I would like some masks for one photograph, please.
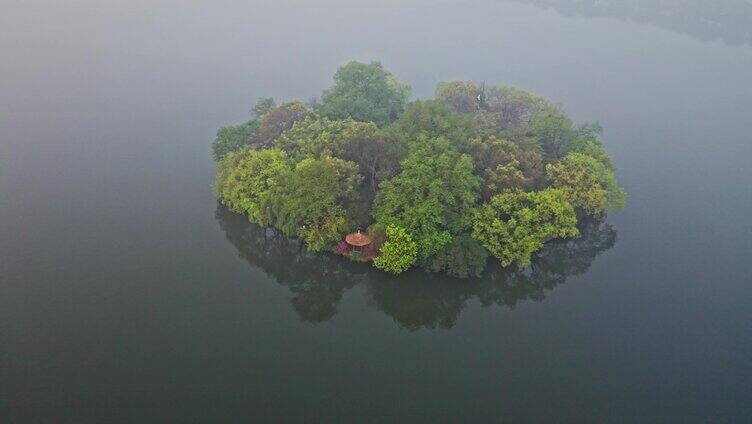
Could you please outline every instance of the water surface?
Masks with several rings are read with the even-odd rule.
[[[222,0],[200,5],[169,1],[11,2],[0,16],[0,327],[0,416],[11,422],[196,421],[252,419],[324,420],[497,421],[744,422],[752,419],[752,225],[748,216],[752,206],[752,48],[737,27],[723,20],[710,35],[665,23],[663,9],[640,9],[641,16],[543,7],[557,2],[453,1],[391,1],[247,2]],[[533,271],[512,275],[492,267],[482,280],[462,283],[417,271],[395,280],[328,256],[311,255],[217,207],[209,189],[214,169],[208,146],[217,127],[245,119],[256,96],[310,99],[327,86],[336,67],[350,59],[377,60],[413,86],[416,97],[430,97],[437,81],[457,78],[514,84],[561,101],[577,122],[600,121],[629,199],[627,210],[590,229],[583,241],[551,246]]]

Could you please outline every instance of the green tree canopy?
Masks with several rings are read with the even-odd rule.
[[[212,144],[212,156],[215,161],[221,161],[228,153],[240,150],[245,147],[257,136],[259,129],[258,121],[254,119],[244,124],[224,127],[218,130],[215,140]]]
[[[471,124],[472,118],[459,114],[446,105],[436,100],[426,100],[411,103],[400,118],[393,126],[392,130],[395,134],[395,138],[402,140],[406,145],[422,137],[433,138],[442,137],[451,143],[456,149],[463,145],[466,140],[473,136],[473,132]]]
[[[582,125],[577,128],[577,134],[568,147],[566,153],[582,153],[592,157],[604,165],[608,170],[613,171],[615,170],[611,157],[602,145],[600,138],[602,132],[602,128],[598,123],[589,125]]]
[[[311,115],[311,111],[304,103],[297,101],[292,101],[280,105],[268,111],[261,116],[259,122],[259,133],[256,141],[257,147],[271,147],[272,141],[285,131],[293,127],[294,124],[304,120]]]
[[[395,225],[389,225],[386,229],[386,242],[382,245],[380,255],[374,259],[374,265],[378,268],[393,274],[399,274],[410,268],[416,261],[418,254],[418,246],[411,235],[404,229]]]
[[[380,125],[387,124],[396,120],[403,111],[411,90],[409,85],[401,82],[383,68],[379,62],[373,62],[366,64],[352,61],[338,69],[334,76],[334,85],[323,93],[321,109],[322,114],[332,119],[343,119],[350,118],[365,122],[373,122]]]
[[[269,97],[264,97],[258,99],[255,105],[252,110],[256,117],[260,117],[272,110],[276,108],[276,103],[274,99]]]
[[[306,158],[299,162],[291,172],[286,173],[280,183],[273,186],[270,198],[271,208],[274,218],[274,226],[291,236],[299,236],[304,239],[311,250],[320,251],[332,247],[349,229],[349,210],[358,199],[357,187],[360,183],[360,177],[357,172],[357,166],[351,162],[329,156],[320,158]]]
[[[293,101],[277,105],[272,98],[258,98],[250,122],[220,129],[212,145],[212,154],[218,164],[213,190],[227,208],[246,215],[253,222],[277,228],[286,235],[302,238],[313,251],[332,249],[345,233],[356,228],[369,228],[373,248],[359,258],[368,260],[376,256],[375,265],[391,273],[400,273],[416,263],[429,270],[465,277],[482,272],[490,253],[504,265],[529,263],[532,255],[551,238],[575,236],[577,217],[598,216],[625,206],[625,192],[616,182],[614,163],[601,142],[602,128],[597,124],[575,126],[562,108],[541,96],[513,87],[479,85],[469,81],[441,82],[436,88],[436,98],[406,103],[411,89],[377,63],[351,62],[337,69],[332,87],[323,92],[322,103]]]
[[[354,138],[373,138],[378,129],[374,123],[359,122],[351,119],[341,120],[332,120],[328,118],[311,116],[283,133],[274,141],[274,145],[301,159],[306,157],[341,156],[349,139]]]
[[[385,226],[396,225],[405,229],[417,242],[421,261],[431,257],[451,241],[453,235],[458,234],[469,225],[470,212],[478,197],[479,178],[473,174],[473,166],[471,158],[452,149],[447,141],[441,138],[427,140],[424,136],[414,147],[402,164],[402,170],[400,174],[382,184],[375,200],[374,213],[377,222]]]
[[[535,116],[547,110],[555,109],[555,107],[550,101],[543,97],[527,91],[511,86],[499,85],[501,86],[491,87],[485,94],[486,102],[485,100],[486,109],[498,114],[501,123],[505,129],[511,130],[520,127],[528,126]]]
[[[345,120],[331,120],[325,117],[321,118],[311,117],[283,133],[275,140],[274,145],[286,151],[296,158],[334,156],[356,163],[365,183],[375,192],[379,182],[390,177],[397,172],[401,150],[397,144],[391,140],[389,132],[381,129],[371,122],[358,122],[349,118]]]
[[[486,138],[475,137],[466,144],[466,152],[470,154],[474,162],[476,174],[483,178],[481,193],[484,200],[488,200],[493,196],[502,192],[518,190],[532,190],[542,185],[545,174],[542,156],[535,150],[528,150],[522,149],[512,142],[491,136]]]
[[[570,119],[561,111],[555,108],[549,108],[534,116],[530,125],[530,130],[535,136],[539,144],[546,156],[548,160],[553,161],[561,157],[569,148],[570,143],[576,137],[576,132]]]
[[[481,91],[473,82],[463,81],[450,81],[439,83],[436,90],[436,99],[450,107],[458,113],[469,113],[477,111],[480,105],[478,97],[481,95]]]
[[[571,204],[576,208],[589,215],[598,216],[605,212],[618,210],[624,207],[625,199],[625,194],[622,188],[618,186],[613,172],[595,158],[582,153],[570,153],[558,163],[546,165],[547,173],[553,187],[561,189],[566,195]]]
[[[272,188],[279,184],[281,178],[288,174],[292,165],[286,153],[277,149],[265,149],[255,150],[247,149],[240,152],[229,153],[219,164],[217,175],[213,188],[215,195],[222,199],[222,203],[232,210],[237,212],[246,213],[250,221],[265,226],[273,224],[273,217],[270,210]]]
[[[523,266],[529,266],[532,254],[540,249],[546,241],[555,238],[574,237],[578,235],[576,215],[564,192],[554,189],[547,189],[539,192],[520,192],[502,193],[492,198],[490,202],[477,209],[474,215],[472,237],[498,258],[503,266],[508,266],[515,262]]]

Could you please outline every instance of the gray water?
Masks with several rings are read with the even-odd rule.
[[[738,19],[704,19],[708,2],[685,2],[678,16],[642,5],[638,14],[567,9],[564,2],[432,1],[203,2],[151,1],[8,2],[0,15],[0,422],[335,421],[736,422],[752,421],[752,168],[752,48],[744,13],[719,15]],[[515,84],[561,102],[577,122],[600,121],[629,199],[628,208],[589,230],[584,240],[551,246],[532,272],[514,276],[492,267],[480,281],[458,282],[417,271],[395,280],[329,256],[310,255],[293,242],[277,238],[218,207],[209,190],[214,168],[208,147],[217,127],[246,119],[256,96],[310,99],[327,86],[336,67],[351,59],[376,60],[413,86],[416,97],[428,97],[439,80],[458,79]],[[748,1],[718,0],[718,11],[732,2],[747,12]]]

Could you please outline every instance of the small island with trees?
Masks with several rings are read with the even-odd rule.
[[[510,86],[487,86],[464,81],[443,82],[437,85],[435,99],[408,102],[412,90],[377,63],[350,62],[336,70],[333,86],[322,93],[321,101],[276,103],[272,98],[258,99],[249,122],[220,129],[211,148],[218,165],[213,191],[223,205],[263,227],[273,227],[286,236],[302,239],[311,251],[336,253],[355,261],[371,262],[381,270],[397,275],[415,266],[461,278],[481,274],[491,255],[505,267],[526,267],[548,240],[579,237],[579,223],[603,219],[606,213],[623,208],[626,195],[616,181],[613,162],[600,141],[600,125],[574,125],[561,107],[540,96]]]

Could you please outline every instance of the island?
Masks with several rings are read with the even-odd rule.
[[[212,156],[218,163],[212,192],[228,210],[245,215],[249,221],[303,241],[312,252],[331,252],[359,262],[369,262],[386,273],[399,274],[415,266],[461,278],[480,275],[492,255],[504,267],[526,267],[547,242],[556,239],[577,238],[584,223],[604,219],[606,213],[624,208],[626,194],[616,181],[613,162],[601,143],[602,128],[597,124],[575,125],[560,106],[541,96],[510,86],[488,86],[467,81],[442,82],[437,85],[435,98],[409,102],[412,88],[389,73],[379,62],[361,63],[353,61],[337,69],[332,87],[323,92],[320,100],[276,102],[270,98],[260,98],[254,106],[252,118],[243,124],[221,128],[212,144]]]

